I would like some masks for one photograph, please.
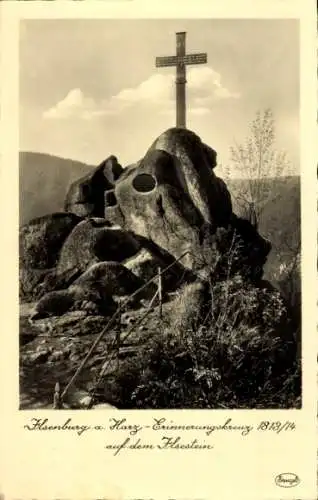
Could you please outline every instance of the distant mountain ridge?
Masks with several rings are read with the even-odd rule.
[[[32,218],[53,212],[63,210],[64,201],[67,190],[71,183],[91,170],[95,166],[86,164],[81,162],[42,153],[28,152],[20,152],[19,157],[19,182],[20,224],[27,222]]]

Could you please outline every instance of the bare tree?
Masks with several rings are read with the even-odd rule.
[[[279,196],[279,192],[275,190],[275,184],[270,180],[290,173],[290,165],[285,152],[275,150],[275,123],[272,111],[269,108],[262,112],[258,111],[255,118],[250,125],[250,133],[243,143],[236,144],[231,149],[231,166],[226,168],[225,173],[227,177],[231,178],[231,170],[234,168],[241,176],[246,181],[241,183],[240,188],[234,195],[239,206],[245,213],[245,217],[257,227],[262,212],[267,202]]]

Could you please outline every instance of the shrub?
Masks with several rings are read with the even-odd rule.
[[[286,306],[279,292],[265,288],[258,288],[251,284],[244,283],[238,275],[231,279],[211,286],[208,310],[203,308],[197,316],[185,315],[184,323],[173,320],[159,332],[155,334],[150,342],[134,357],[124,363],[115,378],[113,387],[117,406],[128,408],[283,408],[298,407],[300,403],[300,359],[298,351],[298,333],[293,331]],[[187,287],[177,299],[178,310],[189,298],[189,290]]]

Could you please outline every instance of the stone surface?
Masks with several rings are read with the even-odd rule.
[[[147,281],[154,278],[156,283],[158,282],[158,269],[164,270],[168,262],[163,258],[150,252],[150,251],[143,247],[140,251],[125,261],[124,266],[145,281]],[[182,271],[180,271],[180,267],[176,267],[176,269],[172,268],[162,274],[162,281],[163,289],[167,292],[176,288],[176,286],[180,286],[183,281]]]
[[[184,129],[173,128],[166,131],[158,137],[148,151],[144,160],[147,164],[147,154],[151,156],[153,151],[164,151],[169,154],[177,168],[180,180],[186,192],[188,192],[193,203],[205,221],[211,224],[221,225],[227,223],[232,212],[232,207],[230,195],[223,181],[216,177],[213,170],[216,165],[216,152],[210,147],[204,144],[196,134],[188,130]]]
[[[39,363],[37,364],[45,363],[48,359],[50,354],[48,350],[44,349],[40,349],[42,350],[38,350],[30,356],[29,361],[32,363]]]
[[[65,240],[75,226],[80,222],[81,218],[73,214],[61,213],[56,213],[47,215],[32,220],[20,228],[19,237],[19,244],[20,242],[19,253],[20,267],[30,269],[30,268],[46,270],[55,266],[62,246]]]
[[[105,205],[104,197],[106,191],[112,189],[116,181],[123,171],[122,167],[118,162],[116,156],[110,156],[91,172],[79,179],[71,185],[66,196],[65,205],[65,210],[83,217],[89,216],[98,217],[104,217]]]
[[[41,289],[46,281],[50,281],[50,277],[52,273],[56,273],[54,269],[36,269],[27,266],[25,267],[20,266],[19,271],[19,294],[21,301],[27,302],[36,300],[40,298],[41,294]]]
[[[50,316],[59,316],[71,311],[83,311],[89,314],[102,314],[109,315],[113,313],[116,308],[114,299],[118,297],[129,296],[143,286],[144,282],[130,271],[120,264],[116,262],[103,262],[92,265],[65,290],[59,290],[50,292],[46,294],[37,302],[31,315],[32,321]],[[149,283],[136,297],[133,303],[137,303],[142,299],[151,297],[155,292],[155,287]]]
[[[89,218],[79,223],[69,235],[63,245],[57,266],[57,275],[59,276],[67,271],[74,269],[78,269],[83,273],[91,264],[104,261],[114,261],[121,262],[139,252],[140,245],[132,235],[117,226],[112,227],[107,220],[99,218]]]
[[[55,267],[59,257],[60,252],[64,242],[71,231],[82,219],[74,214],[60,213],[55,213],[34,219],[21,227],[19,233],[19,279],[20,283],[19,294],[22,301],[28,301],[37,299],[47,292],[55,288],[56,284],[56,278]],[[61,282],[59,287],[63,288],[63,283]]]
[[[67,323],[66,318],[75,320],[77,313],[67,313],[62,317],[54,317],[50,318],[52,328],[50,332],[42,328],[45,320],[34,321],[34,328],[38,327],[38,335],[25,345],[20,344],[20,409],[37,408],[52,408],[54,388],[56,381],[60,381],[62,391],[63,390],[101,331],[106,327],[109,319],[104,316],[91,316],[85,317],[78,315],[77,322]],[[125,327],[116,323],[111,329],[107,330],[101,340],[83,371],[65,400],[67,407],[80,408],[79,401],[86,397],[95,386],[96,380],[105,361],[109,361],[107,371],[110,375],[117,371],[118,365],[117,356],[111,361],[115,336],[119,331],[123,338],[129,330],[130,326]],[[157,309],[152,311],[147,319],[148,331],[133,330],[125,341],[120,357],[120,363],[124,363],[125,359],[131,356],[128,347],[132,346],[136,350],[150,338],[153,333],[158,331],[160,321]],[[24,324],[19,336],[28,336],[29,324]],[[114,406],[114,402],[102,396],[99,403]],[[34,357],[39,356],[39,361],[35,361]],[[164,313],[168,305],[164,304]],[[42,353],[45,353],[46,362]],[[144,308],[140,314],[145,312]]]
[[[188,130],[174,128],[166,131],[151,146],[142,160],[125,171],[118,180],[115,187],[116,206],[111,214],[106,211],[106,217],[117,221],[116,210],[122,219],[125,229],[133,232],[141,238],[143,246],[153,255],[166,261],[183,258],[180,263],[186,269],[202,279],[207,279],[214,274],[219,261],[231,246],[231,241],[237,232],[246,247],[242,252],[252,258],[251,266],[262,266],[270,248],[253,227],[246,222],[239,220],[232,212],[231,198],[224,182],[213,173],[216,162],[216,155],[213,149],[203,144],[198,136]]]
[[[94,264],[73,283],[72,287],[80,287],[86,290],[93,290],[99,293],[101,297],[107,299],[111,297],[123,296],[127,296],[135,293],[138,289],[144,285],[144,281],[137,277],[134,273],[127,269],[122,264],[115,262],[101,262],[103,263]],[[156,289],[150,285],[145,288],[144,292],[138,293],[139,298],[150,298]]]
[[[107,403],[99,403],[101,404],[97,404],[92,407],[93,410],[116,410],[119,409],[114,406]]]

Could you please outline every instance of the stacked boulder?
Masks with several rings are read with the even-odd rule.
[[[239,273],[249,282],[260,283],[265,262],[271,246],[249,222],[236,216],[232,211],[231,196],[223,180],[214,174],[217,155],[212,148],[204,144],[196,134],[186,129],[172,128],[160,135],[139,162],[124,169],[113,155],[90,173],[70,186],[65,203],[65,213],[51,214],[29,222],[20,229],[20,285],[21,301],[38,300],[33,316],[58,315],[74,309],[86,309],[104,314],[112,310],[119,296],[129,296],[157,274],[159,265],[162,269],[171,266],[164,276],[164,287],[167,292],[175,290],[186,283],[198,281],[206,284]],[[150,285],[143,297],[151,298],[154,288]]]

